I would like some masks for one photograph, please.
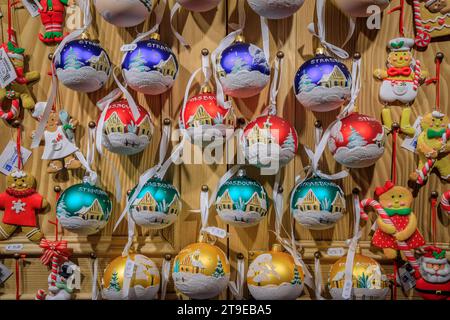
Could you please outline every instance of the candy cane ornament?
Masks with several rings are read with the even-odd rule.
[[[450,189],[443,194],[441,201],[441,209],[444,211],[450,216]]]
[[[420,1],[418,0],[413,0],[414,22],[414,23],[416,30],[416,34],[415,43],[417,47],[421,48],[425,48],[430,44],[431,40],[431,36],[429,32],[425,30],[423,26],[421,14]]]

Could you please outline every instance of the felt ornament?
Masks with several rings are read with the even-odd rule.
[[[417,96],[419,88],[429,74],[422,69],[421,63],[413,57],[412,49],[414,45],[414,39],[402,38],[396,38],[390,41],[388,46],[389,52],[386,65],[388,69],[376,69],[374,72],[374,77],[382,82],[379,93],[380,100],[386,106],[382,111],[383,124],[391,129],[393,123],[391,111],[388,106],[398,102],[405,106],[403,109],[400,122],[400,128],[402,132],[408,135],[414,135],[415,131],[410,122],[411,110],[409,106],[413,103]]]
[[[65,6],[71,6],[75,4],[75,0],[39,0],[40,7],[39,8],[39,12],[41,19],[41,21],[45,29],[44,34],[39,33],[39,39],[43,42],[47,44],[52,44],[61,42],[64,37],[63,30],[65,19]]]
[[[446,216],[450,216],[450,190],[448,191],[447,191],[442,195],[441,204],[441,208],[444,213],[448,215]]]
[[[127,256],[121,256],[113,260],[108,264],[103,273],[101,294],[103,299],[110,300],[151,300],[156,299],[161,283],[161,275],[156,265],[152,260],[141,254],[130,254]]]
[[[373,11],[371,10],[371,6],[376,6],[382,11],[389,6],[390,0],[335,0],[335,2],[340,9],[345,13],[353,17],[367,17],[373,14]]]
[[[262,17],[270,19],[282,19],[287,18],[291,16],[300,9],[304,2],[304,0],[247,0],[248,5],[259,15]]]
[[[93,2],[96,9],[103,18],[108,22],[118,27],[134,27],[145,21],[150,15],[155,1],[151,0],[94,0]]]
[[[415,290],[424,300],[450,300],[450,265],[449,261],[446,257],[446,252],[447,251],[435,246],[429,246],[424,249],[424,253],[420,260],[420,278],[416,280],[416,285]]]
[[[29,110],[33,109],[35,105],[35,101],[28,87],[40,79],[40,75],[38,71],[25,71],[25,62],[24,49],[17,46],[16,42],[11,40],[1,45],[1,48],[4,49],[14,68],[17,78],[4,88],[0,88],[0,118],[7,121],[11,121],[18,118],[21,112],[21,108]]]
[[[83,35],[82,39],[78,39],[71,41],[64,45],[60,52],[55,56],[55,64],[56,74],[60,82],[67,87],[73,90],[86,93],[90,93],[101,89],[107,82],[111,74],[111,62],[105,50],[100,45],[100,44],[89,39],[87,35]]]
[[[209,11],[213,9],[218,6],[221,1],[222,0],[204,0],[200,1],[196,0],[177,0],[177,3],[188,10],[195,12],[204,12]]]
[[[249,266],[247,274],[247,283],[251,296],[257,300],[295,300],[302,294],[304,287],[304,275],[302,267],[296,265],[293,258],[290,254],[283,252],[281,245],[274,245],[270,251],[260,253],[252,262]]]
[[[419,159],[418,168],[410,176],[410,180],[422,185],[426,182],[433,169],[436,169],[442,179],[448,182],[450,181],[450,122],[448,116],[437,111],[426,114],[422,119],[421,126],[422,131],[418,137],[416,151],[418,153]]]
[[[32,175],[22,170],[18,170],[11,173],[6,179],[7,190],[0,194],[0,209],[4,210],[0,224],[0,240],[5,240],[12,236],[15,231],[20,227],[30,241],[39,242],[43,235],[37,224],[36,213],[48,207],[48,202],[36,190],[36,180]]]
[[[413,17],[414,21],[416,37],[415,42],[419,48],[425,48],[428,46],[432,39],[444,37],[450,35],[450,1],[446,0],[414,0],[412,2],[414,13]]]
[[[379,200],[370,199],[366,199],[361,202],[362,208],[369,206],[373,207],[379,215],[377,222],[377,229],[372,238],[372,245],[383,250],[384,256],[388,259],[396,259],[398,250],[400,250],[402,258],[407,260],[417,269],[418,265],[412,250],[420,247],[424,245],[425,241],[417,227],[417,218],[412,210],[413,196],[410,190],[404,187],[395,185],[391,181],[387,181],[385,185],[376,189],[375,195]],[[368,220],[368,215],[362,211],[361,214],[364,220]]]

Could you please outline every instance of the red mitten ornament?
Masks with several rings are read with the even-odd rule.
[[[6,191],[0,194],[0,207],[4,212],[0,224],[0,240],[6,240],[13,234],[18,227],[21,227],[30,241],[36,242],[40,241],[43,235],[37,224],[36,217],[36,211],[46,208],[48,204],[46,200],[35,190],[36,181],[33,176],[23,171],[16,171],[7,176],[7,187]]]

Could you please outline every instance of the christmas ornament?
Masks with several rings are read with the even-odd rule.
[[[379,198],[379,202],[372,199],[367,199],[362,201],[362,207],[369,205],[373,207],[380,215],[377,220],[377,224],[378,228],[375,232],[372,239],[372,244],[376,247],[383,249],[384,256],[388,259],[395,259],[397,256],[397,250],[401,250],[402,257],[407,259],[412,263],[413,267],[416,263],[414,256],[411,250],[422,246],[426,243],[417,227],[417,218],[411,208],[413,197],[412,193],[406,188],[394,185],[391,181],[387,181],[383,187],[378,187],[375,192],[375,196]],[[362,211],[362,219],[367,220],[368,216]]]
[[[371,166],[383,155],[386,136],[382,124],[377,120],[371,117],[355,112],[354,112],[342,119],[339,119],[331,129],[331,133],[328,142],[328,147],[334,158],[339,163],[350,168],[363,168]]]
[[[217,192],[217,197],[215,201],[216,209],[220,217],[226,223],[238,227],[249,227],[257,225],[267,215],[268,209],[268,196],[263,186],[258,182],[246,176],[245,170],[240,169],[237,175],[224,183]]]
[[[175,257],[172,275],[176,289],[187,296],[192,299],[210,299],[218,296],[221,292],[227,288],[230,275],[230,265],[224,252],[218,247],[208,243],[199,242],[189,245],[180,251],[178,255]]]
[[[291,206],[291,212],[296,221],[305,228],[315,230],[322,230],[331,228],[341,219],[346,209],[346,204],[344,194],[341,188],[331,181],[318,177],[312,177],[299,184],[292,192],[290,204]]]
[[[450,215],[450,190],[444,193],[441,200],[441,207],[442,211],[444,211],[449,217]]]
[[[39,39],[43,42],[47,44],[51,44],[58,43],[62,41],[64,36],[63,33],[63,26],[65,19],[65,6],[69,6],[74,4],[76,2],[73,0],[40,0],[39,3],[40,5],[39,12],[41,19],[41,21],[45,29],[45,34],[39,34]]]
[[[158,178],[152,178],[147,181],[139,193],[139,194],[130,206],[130,211],[132,219],[136,222],[137,225],[154,229],[160,229],[165,228],[173,224],[176,220],[181,209],[181,202],[180,195],[177,189],[171,184]],[[129,196],[129,200],[133,195],[135,189],[133,189]]]
[[[410,180],[416,182],[420,185],[424,184],[431,173],[433,169],[437,169],[442,179],[448,182],[450,181],[450,141],[448,141],[450,137],[450,122],[447,116],[437,111],[433,111],[422,118],[421,125],[422,131],[418,137],[416,150],[419,155],[419,161],[418,168],[410,176]]]
[[[265,55],[261,49],[252,44],[245,43],[243,36],[237,36],[235,41],[231,45],[227,47],[217,56],[217,60],[212,62],[216,64],[215,68],[219,80],[225,94],[235,98],[246,98],[254,96],[261,92],[265,86],[270,82],[270,68]]]
[[[130,106],[127,100],[121,99],[110,104],[106,112],[103,124],[98,123],[98,130],[102,130],[103,136],[102,143],[110,152],[127,155],[132,155],[143,151],[149,143],[153,133],[153,125],[149,114],[142,106],[138,105],[140,115],[138,119],[134,120]]]
[[[200,1],[196,0],[177,0],[177,1],[180,5],[188,10],[195,12],[204,12],[209,11],[217,7],[221,1],[222,0],[204,0]]]
[[[4,211],[0,225],[0,240],[5,240],[12,236],[18,227],[21,227],[22,231],[26,233],[26,237],[31,241],[35,242],[39,242],[43,234],[37,225],[36,216],[36,211],[45,209],[49,204],[40,194],[36,192],[36,181],[34,177],[24,171],[19,170],[13,172],[7,177],[6,182],[7,187],[6,191],[0,194],[0,208]]]
[[[396,102],[399,102],[407,106],[413,103],[417,95],[418,89],[421,84],[427,77],[427,73],[422,70],[420,61],[415,59],[411,51],[414,45],[414,40],[406,38],[396,38],[389,42],[389,51],[387,62],[387,70],[377,69],[374,73],[375,78],[382,81],[379,97],[382,102],[387,106]],[[410,135],[414,135],[415,131],[410,123],[411,107],[405,107],[402,112],[400,126],[403,133]],[[383,124],[391,129],[393,121],[390,109],[385,107],[382,112]]]
[[[156,33],[152,33],[149,40],[139,41],[135,43],[135,48],[125,54],[122,64],[124,78],[129,86],[136,91],[149,95],[158,95],[163,93],[171,88],[178,74],[179,65],[176,57],[170,48],[164,43],[160,41],[160,35]]]
[[[9,121],[16,119],[20,114],[21,107],[29,110],[34,108],[35,102],[28,86],[29,86],[40,79],[40,75],[38,71],[33,71],[25,72],[24,68],[25,64],[24,49],[18,47],[16,43],[12,41],[8,41],[7,43],[3,43],[1,47],[4,49],[14,68],[17,78],[4,88],[0,88],[0,118]]]
[[[450,264],[446,257],[446,251],[440,248],[433,246],[424,248],[425,253],[420,259],[420,270],[421,278],[416,280],[416,285],[415,290],[424,300],[450,300]]]
[[[152,260],[143,255],[137,254],[130,254],[127,256],[122,256],[115,259],[105,268],[102,281],[102,298],[109,300],[151,300],[155,299],[159,290],[161,280],[159,270]]]
[[[138,25],[144,21],[149,17],[155,1],[149,0],[94,0],[94,6],[101,16],[108,22],[119,27],[133,27]]]
[[[416,36],[415,41],[416,45],[420,48],[425,48],[428,46],[432,39],[438,38],[450,35],[450,2],[447,0],[413,0],[414,20]]]
[[[278,162],[280,166],[285,166],[294,158],[298,148],[298,136],[294,127],[284,119],[275,115],[266,115],[258,117],[246,125],[242,137],[241,146],[249,163],[258,167],[264,167],[273,164],[274,161]]]
[[[305,0],[247,0],[248,5],[259,15],[266,18],[271,19],[282,19],[287,18],[291,16],[297,12],[303,4]]]
[[[353,17],[368,17],[374,14],[374,10],[370,6],[376,6],[381,11],[385,9],[389,6],[390,0],[335,0],[335,2],[340,9],[345,13]]]
[[[283,252],[280,245],[274,245],[271,251],[262,253],[255,258],[249,267],[247,275],[247,284],[251,295],[257,300],[295,300],[302,294],[304,286],[304,276],[302,268],[296,265],[292,256],[287,253]]]
[[[56,75],[63,85],[73,90],[86,93],[90,93],[101,89],[107,82],[111,73],[111,62],[105,50],[97,42],[87,39],[85,34],[84,39],[78,39],[67,42],[55,58],[55,63]]]
[[[62,227],[72,232],[82,235],[90,235],[96,233],[105,227],[111,215],[112,207],[112,202],[107,192],[98,187],[87,182],[84,182],[70,187],[63,192],[57,201],[56,210],[57,216]]]
[[[389,282],[379,263],[372,258],[356,253],[354,259],[352,271],[352,287],[351,298],[358,300],[385,300],[390,290],[389,287]],[[328,284],[330,293],[334,300],[341,300],[345,280],[346,264],[347,258],[345,255],[332,265],[329,276],[329,282]]]
[[[215,139],[220,137],[225,138],[231,133],[234,132],[234,128],[236,121],[236,116],[232,107],[228,109],[218,105],[216,95],[212,93],[210,88],[207,86],[202,89],[203,92],[189,99],[186,104],[180,115],[180,127],[186,130],[186,132],[193,142],[200,141],[205,144],[209,143]]]
[[[296,74],[294,81],[294,90],[298,101],[306,108],[316,112],[327,112],[341,107],[350,96],[351,83],[352,83],[350,72],[344,64],[333,58],[325,55],[323,49],[319,48],[316,53],[315,57],[305,62],[299,69]]]

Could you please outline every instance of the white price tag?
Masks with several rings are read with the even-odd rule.
[[[422,116],[419,116],[414,123],[413,128],[414,126],[415,132],[415,133],[414,137],[406,137],[403,142],[401,146],[402,147],[407,150],[414,153],[416,152],[418,138],[422,131],[421,126],[421,122],[423,118]]]
[[[24,6],[33,18],[39,15],[39,9],[42,9],[42,7],[38,1],[36,0],[22,0],[22,2]]]
[[[125,52],[132,51],[136,49],[137,48],[137,44],[125,44],[121,47],[120,51]]]
[[[127,278],[131,279],[133,276],[134,272],[135,262],[132,260],[128,259],[126,263],[124,274],[124,277]]]
[[[17,78],[17,75],[14,66],[10,60],[4,48],[0,48],[0,84],[1,88],[4,88],[12,82]]]
[[[6,245],[5,248],[6,251],[21,251],[23,248],[24,247],[23,244],[8,244],[10,245]]]
[[[215,227],[208,227],[202,230],[212,235],[223,239],[227,237],[227,232],[223,229]]]
[[[341,257],[345,255],[345,249],[343,248],[328,248],[327,251],[327,255],[335,257]]]
[[[5,148],[0,156],[0,172],[8,176],[14,170],[18,169],[18,156],[16,143],[10,141]],[[23,167],[31,155],[31,151],[21,146],[22,165]]]

